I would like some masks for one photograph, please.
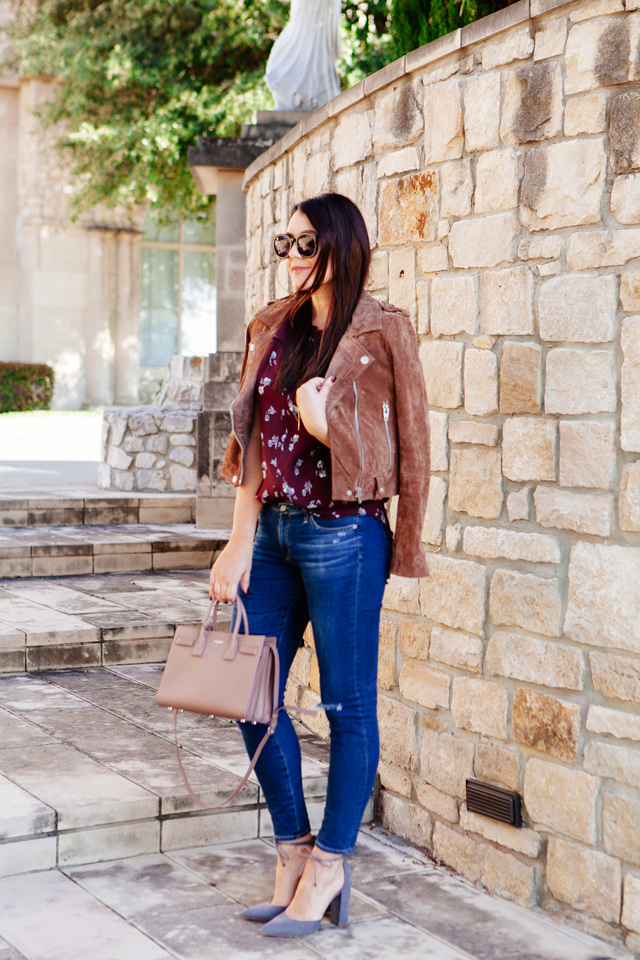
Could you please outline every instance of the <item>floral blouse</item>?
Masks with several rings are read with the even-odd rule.
[[[384,500],[372,500],[361,503],[346,501],[333,501],[331,495],[331,450],[308,433],[299,417],[295,399],[295,390],[282,393],[275,390],[273,385],[286,336],[290,328],[286,320],[275,333],[271,346],[258,372],[257,385],[257,398],[261,429],[262,469],[262,482],[255,496],[264,503],[290,502],[324,518],[337,518],[356,515],[371,516],[388,526]],[[314,327],[307,344],[311,350],[321,332]]]

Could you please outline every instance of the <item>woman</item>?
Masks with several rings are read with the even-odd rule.
[[[263,308],[249,325],[239,392],[231,407],[233,429],[220,475],[237,486],[232,535],[211,572],[210,596],[232,602],[240,588],[252,633],[276,636],[281,664],[280,704],[291,663],[311,619],[319,665],[322,698],[332,733],[325,817],[314,846],[303,796],[300,749],[291,719],[283,712],[255,768],[271,815],[279,855],[272,901],[244,911],[246,919],[268,921],[260,933],[272,936],[297,936],[314,932],[330,903],[334,922],[346,923],[352,872],[344,858],[354,850],[358,829],[375,781],[379,752],[376,704],[378,633],[383,592],[389,572],[412,578],[429,574],[420,537],[428,493],[429,451],[426,394],[415,334],[407,314],[364,293],[371,251],[363,217],[354,203],[340,194],[325,194],[296,205],[286,234],[274,238],[275,255],[286,258],[294,293]],[[253,755],[265,729],[258,725],[240,724],[249,755]],[[383,502],[398,493],[399,497],[394,548]]]

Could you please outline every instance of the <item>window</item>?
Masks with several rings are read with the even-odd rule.
[[[215,206],[211,215],[190,220],[182,219],[161,227],[150,217],[146,217],[141,245],[140,362],[143,367],[165,367],[172,355],[179,354],[202,356],[216,351],[215,211]]]

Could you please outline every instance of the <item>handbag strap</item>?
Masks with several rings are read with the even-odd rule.
[[[318,710],[295,707],[277,706],[280,681],[279,656],[277,650],[272,648],[274,660],[274,671],[272,711],[267,729],[252,758],[245,774],[232,793],[224,801],[214,804],[207,804],[196,795],[190,784],[181,759],[177,727],[177,708],[173,707],[174,723],[174,737],[177,762],[189,796],[194,803],[202,808],[211,810],[220,808],[235,798],[246,784],[253,771],[270,735],[275,731],[280,713],[285,710],[316,717]],[[247,614],[239,595],[236,600],[238,612],[229,650],[233,659],[238,648],[238,636],[241,618],[244,626],[245,634],[249,634]],[[215,628],[217,616],[218,600],[211,602],[204,617],[198,644],[202,639],[204,632],[210,623]]]
[[[317,716],[317,710],[294,707],[287,707],[283,705],[275,709],[272,713],[269,725],[251,760],[249,767],[239,783],[230,795],[224,801],[214,804],[208,804],[195,794],[190,784],[181,759],[177,728],[177,709],[173,707],[175,748],[178,765],[189,796],[194,803],[202,808],[211,810],[220,808],[234,799],[246,784],[254,769],[261,753],[269,738],[276,728],[280,712],[286,710],[311,716]]]

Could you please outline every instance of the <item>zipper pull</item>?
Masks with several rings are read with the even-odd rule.
[[[383,414],[383,418],[385,422],[389,422],[390,410],[390,406],[388,401],[383,401],[382,406]]]

